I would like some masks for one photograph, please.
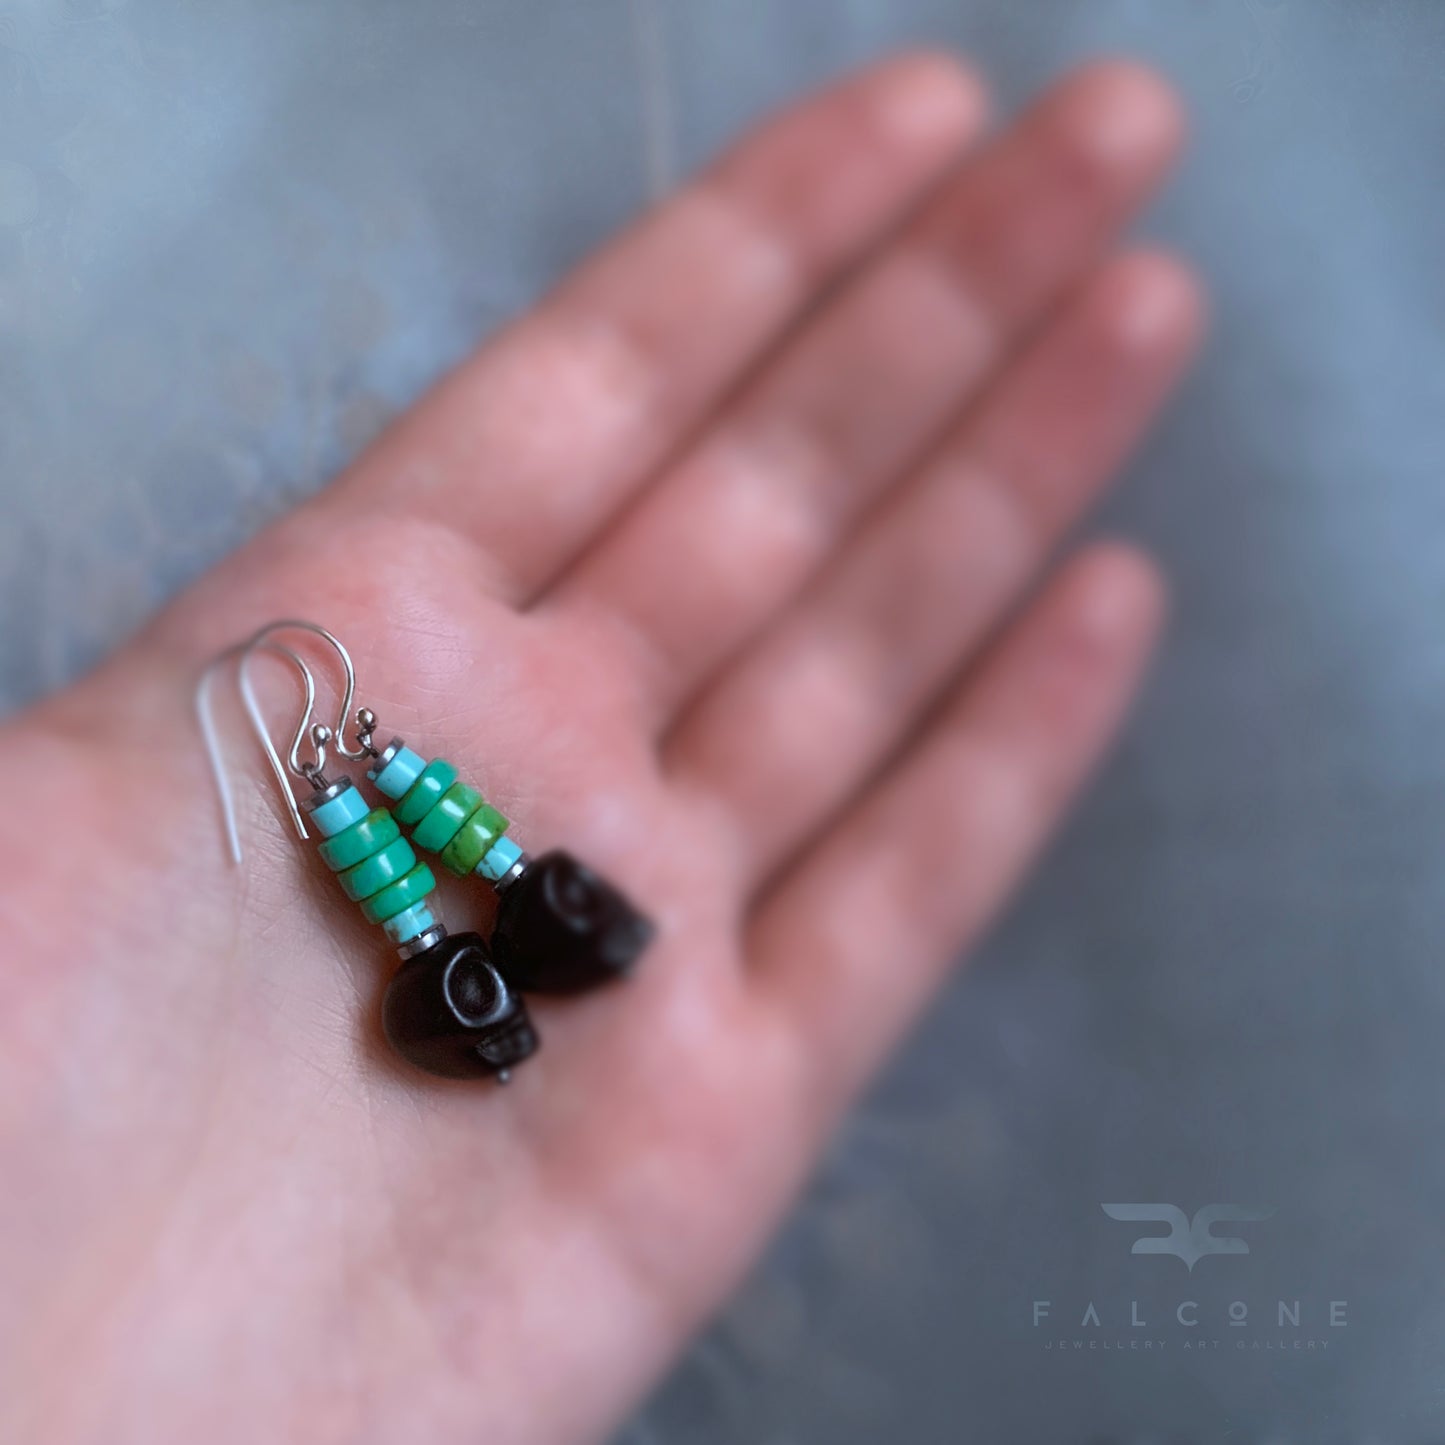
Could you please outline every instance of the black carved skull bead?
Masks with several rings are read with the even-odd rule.
[[[427,1072],[448,1077],[501,1076],[535,1052],[539,1042],[522,1002],[495,967],[484,941],[475,932],[451,935],[404,962],[388,986],[383,1007],[383,1024],[389,1042],[405,1059]]]
[[[576,993],[624,975],[654,935],[654,926],[618,889],[566,852],[554,851],[528,862],[523,872],[501,892],[492,947],[497,966],[514,988],[545,993]]]

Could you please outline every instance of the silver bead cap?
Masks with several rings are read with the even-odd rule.
[[[448,936],[446,925],[438,924],[397,947],[397,953],[404,962],[432,948]]]
[[[305,813],[310,813],[339,796],[353,787],[351,779],[343,777],[321,789],[314,791],[300,800],[300,807]]]
[[[495,891],[500,894],[517,882],[527,867],[530,861],[529,855],[523,852],[516,861],[493,885]]]

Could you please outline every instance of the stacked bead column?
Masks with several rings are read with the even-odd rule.
[[[564,850],[552,850],[533,860],[505,835],[509,821],[470,786],[457,780],[457,770],[443,758],[426,762],[397,737],[376,758],[368,774],[385,796],[395,800],[393,815],[418,849],[438,854],[442,865],[459,876],[475,875],[490,881],[500,899],[489,946],[496,966],[511,986],[528,992],[575,993],[625,975],[654,935],[653,924],[616,888]]]
[[[377,758],[367,774],[381,793],[395,802],[393,815],[397,823],[410,830],[412,843],[426,852],[438,854],[440,864],[459,877],[476,874],[501,888],[515,879],[526,865],[526,855],[516,843],[505,836],[510,821],[468,784],[458,781],[457,769],[443,758],[426,761],[397,737]]]
[[[419,862],[410,842],[403,837],[397,822],[386,808],[372,809],[348,778],[327,785],[301,802],[322,839],[318,852],[337,876],[348,897],[357,902],[368,921],[381,925],[388,937],[404,956],[432,943],[443,930],[429,902],[436,878],[428,865]]]

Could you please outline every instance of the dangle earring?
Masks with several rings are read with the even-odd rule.
[[[379,753],[372,744],[372,727],[361,726],[356,743],[374,759],[366,775],[393,804],[393,814],[418,849],[437,855],[441,865],[459,877],[475,875],[491,883],[499,898],[492,948],[498,966],[515,987],[546,993],[576,993],[625,975],[651,940],[655,928],[618,889],[566,852],[554,849],[533,861],[506,833],[510,821],[458,776],[457,769],[443,758],[426,761],[397,736]]]
[[[205,670],[196,692],[197,713],[217,783],[233,860],[242,861],[233,803],[211,714],[209,687],[217,669],[234,662],[238,686],[250,723],[273,771],[299,837],[307,838],[307,818],[321,838],[318,852],[368,921],[380,925],[404,961],[387,989],[382,1018],[389,1043],[408,1061],[431,1073],[451,1077],[494,1077],[505,1083],[511,1069],[536,1051],[538,1039],[521,999],[494,964],[485,942],[475,933],[448,934],[431,897],[436,880],[429,865],[421,862],[388,809],[371,807],[348,777],[329,778],[325,772],[329,746],[353,762],[371,754],[347,747],[342,733],[356,688],[350,655],[328,631],[309,622],[289,620],[267,625],[246,642],[223,653]],[[303,681],[304,707],[283,764],[252,689],[249,668],[256,652],[264,652],[293,666]],[[270,640],[274,632],[302,630],[320,636],[334,649],[345,670],[345,685],[336,728],[313,722],[316,683],[308,664],[293,650]],[[359,734],[374,726],[374,714],[362,707],[355,718]],[[309,790],[298,802],[294,781],[307,783]],[[313,756],[303,759],[300,751],[309,737]]]

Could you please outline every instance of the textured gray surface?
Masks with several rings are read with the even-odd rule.
[[[652,171],[700,158],[757,109],[826,72],[902,41],[939,40],[975,51],[1009,100],[1088,51],[1125,47],[1173,74],[1197,116],[1194,154],[1150,229],[1198,257],[1216,295],[1216,332],[1202,370],[1134,473],[1112,520],[1157,545],[1178,582],[1173,642],[1120,756],[1031,889],[851,1126],[763,1268],[626,1439],[648,1442],[1014,1442],[1146,1439],[1424,1442],[1445,1432],[1442,1101],[1445,1097],[1445,628],[1445,355],[1440,136],[1445,133],[1445,6],[1431,0],[955,0],[623,1],[38,0],[0,7],[0,448],[8,503],[0,547],[0,701],[13,704],[72,675],[204,565],[323,479],[421,385],[639,204]],[[1103,1217],[1100,1202],[1270,1205],[1247,1258],[1130,1257],[1134,1229]],[[1301,1302],[1301,1328],[1275,1326],[1278,1299]],[[1168,1323],[1188,1299],[1200,1301],[1196,1330]],[[1162,1351],[1103,1349],[1131,1337],[1163,1339]],[[1348,1300],[1346,1328],[1329,1328],[1329,1301]],[[1228,1326],[1230,1301],[1249,1305],[1245,1327]],[[1263,1349],[1313,1338],[1328,1350]],[[1103,1327],[1079,1327],[1091,1299]]]

